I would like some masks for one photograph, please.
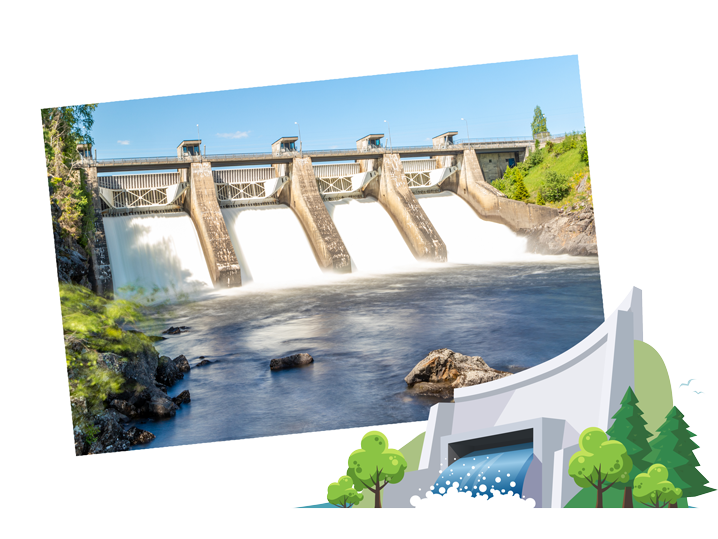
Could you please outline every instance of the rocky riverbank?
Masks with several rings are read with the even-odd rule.
[[[519,234],[527,237],[527,251],[540,254],[553,255],[567,254],[575,256],[598,256],[594,211],[592,206],[582,207],[578,206],[569,210],[561,209],[557,217],[539,226],[523,231]]]
[[[184,377],[191,367],[183,354],[171,360],[168,356],[160,356],[150,344],[137,353],[131,353],[124,357],[114,353],[99,353],[96,360],[97,372],[108,376],[119,375],[120,382],[114,391],[109,392],[101,405],[90,411],[86,398],[80,397],[71,397],[76,455],[96,454],[130,450],[130,446],[151,441],[155,435],[136,427],[126,428],[129,421],[137,419],[163,419],[173,417],[180,406],[190,402],[190,393],[186,390],[172,398],[168,393],[168,388]],[[83,345],[73,341],[72,336],[66,336],[66,346],[76,348]],[[71,387],[73,373],[69,372]]]

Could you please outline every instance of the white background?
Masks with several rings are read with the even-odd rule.
[[[174,2],[158,7],[148,2],[96,3],[66,1],[22,6],[15,2],[3,8],[2,238],[2,438],[1,526],[14,536],[130,536],[151,532],[185,536],[285,535],[289,536],[442,534],[517,533],[552,537],[639,533],[700,533],[718,499],[715,493],[693,500],[699,511],[626,512],[536,511],[519,519],[506,514],[456,514],[439,518],[399,511],[288,511],[284,509],[323,501],[327,484],[342,474],[348,455],[367,428],[74,458],[39,108],[139,98],[564,55],[578,53],[592,173],[605,314],[612,313],[634,284],[644,291],[644,340],[658,350],[669,367],[675,399],[696,437],[701,472],[718,488],[715,363],[716,282],[714,209],[716,204],[715,13],[714,4],[687,1],[669,9],[659,2],[488,2],[271,2],[259,7],[246,3]],[[397,448],[424,429],[422,423],[381,428]],[[677,386],[691,377],[702,396]]]

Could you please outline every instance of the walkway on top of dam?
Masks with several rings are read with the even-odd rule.
[[[186,169],[194,162],[208,162],[214,167],[245,166],[290,163],[293,158],[301,156],[311,158],[312,162],[365,160],[379,158],[386,154],[400,154],[404,157],[413,158],[460,154],[467,149],[473,149],[480,152],[492,152],[499,149],[503,150],[522,149],[534,143],[532,136],[504,138],[481,139],[474,141],[459,141],[439,147],[430,146],[379,147],[364,150],[354,149],[341,149],[319,150],[254,153],[216,154],[175,157],[149,157],[93,160],[95,159],[87,158],[72,164],[76,167],[96,167],[98,173],[145,170]]]

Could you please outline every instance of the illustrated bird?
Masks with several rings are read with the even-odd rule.
[[[678,386],[680,387],[685,386],[689,386],[692,381],[696,379],[690,379],[687,383],[683,383]]]
[[[702,394],[704,392],[700,391],[694,391],[694,393],[698,394]]]

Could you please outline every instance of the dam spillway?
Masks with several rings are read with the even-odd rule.
[[[361,199],[347,198],[339,200],[325,201],[325,205],[351,255],[353,271],[374,272],[383,272],[414,267],[418,264],[391,218],[377,200],[371,197]]]
[[[242,270],[243,278],[248,282],[272,286],[283,286],[306,283],[320,280],[323,273],[318,265],[309,242],[296,215],[289,207],[277,204],[265,206],[230,208],[223,208],[222,213]]]
[[[115,289],[122,296],[121,288],[129,286],[139,286],[150,292],[156,288],[177,292],[212,288],[212,283],[196,230],[189,216],[183,212],[143,214],[107,217],[103,219]]]
[[[526,251],[526,239],[518,236],[506,226],[481,219],[467,203],[454,193],[448,191],[434,194],[417,194],[416,198],[434,225],[447,246],[448,261],[454,263],[472,263],[477,264],[497,262],[510,262],[524,260],[530,256]]]

